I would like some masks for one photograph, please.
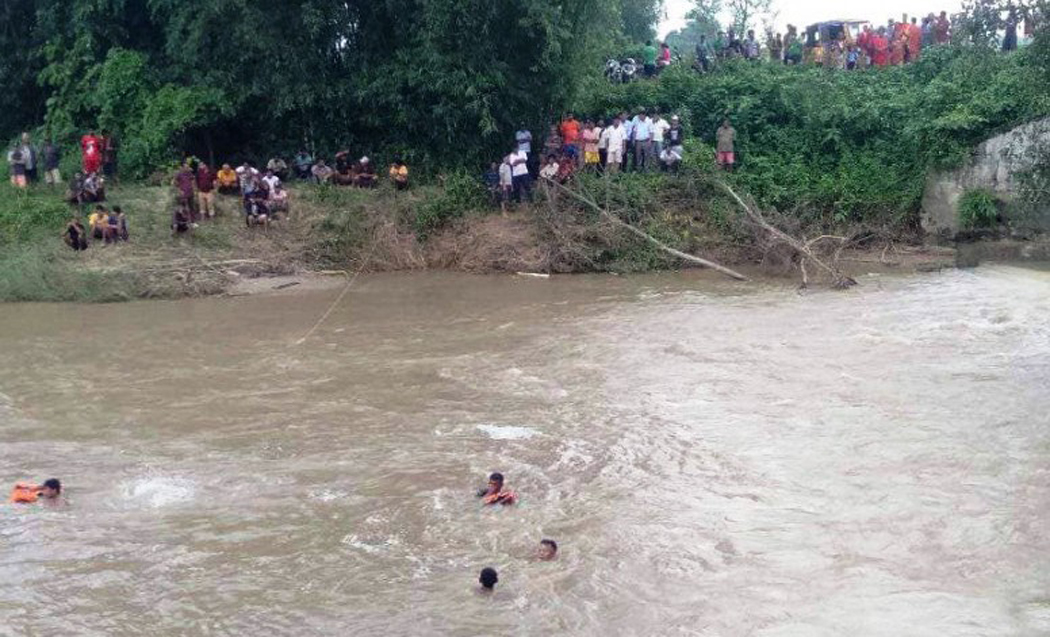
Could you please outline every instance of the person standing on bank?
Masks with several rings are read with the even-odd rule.
[[[717,147],[717,163],[719,167],[728,172],[732,172],[735,165],[735,140],[736,132],[727,117],[716,133]]]
[[[44,167],[44,177],[45,181],[48,185],[53,187],[62,183],[62,179],[59,167],[60,163],[60,149],[50,138],[46,140],[42,150],[42,156]]]
[[[21,143],[19,147],[22,155],[26,178],[27,182],[32,183],[36,182],[38,178],[38,169],[39,159],[38,154],[34,146],[32,145],[30,133],[24,132],[21,137]]]

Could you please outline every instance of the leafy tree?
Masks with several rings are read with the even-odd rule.
[[[771,12],[772,0],[726,0],[727,6],[731,16],[733,27],[739,35],[747,32],[747,30],[754,27],[754,21],[758,18]]]

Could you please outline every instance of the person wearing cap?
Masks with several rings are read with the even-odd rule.
[[[483,504],[488,505],[512,505],[517,501],[517,497],[515,493],[504,489],[504,478],[502,474],[498,472],[494,472],[489,477],[488,483],[486,488],[479,490],[478,497],[482,498]]]
[[[370,188],[375,186],[377,178],[374,168],[367,156],[363,156],[354,166],[351,172],[354,185],[360,188]]]

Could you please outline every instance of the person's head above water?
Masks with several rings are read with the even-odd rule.
[[[479,582],[483,588],[483,589],[491,591],[498,582],[498,575],[496,570],[490,567],[486,567],[481,570],[479,578]]]
[[[55,478],[47,479],[40,488],[40,496],[46,499],[53,499],[58,498],[61,493],[61,484],[59,480]]]
[[[557,543],[551,539],[542,539],[539,546],[538,555],[540,560],[549,561],[555,559],[558,549]]]
[[[494,472],[489,476],[488,483],[488,492],[497,492],[502,489],[504,482],[504,478],[502,474],[498,472]]]

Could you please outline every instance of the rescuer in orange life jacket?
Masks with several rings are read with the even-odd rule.
[[[14,504],[28,504],[39,503],[45,506],[61,506],[67,504],[61,494],[61,482],[55,478],[47,479],[42,485],[37,485],[21,482],[16,483],[11,493],[10,502]]]
[[[478,491],[478,497],[481,498],[485,505],[511,505],[515,503],[517,499],[516,494],[512,491],[504,490],[504,476],[497,472],[490,475],[487,487]]]

